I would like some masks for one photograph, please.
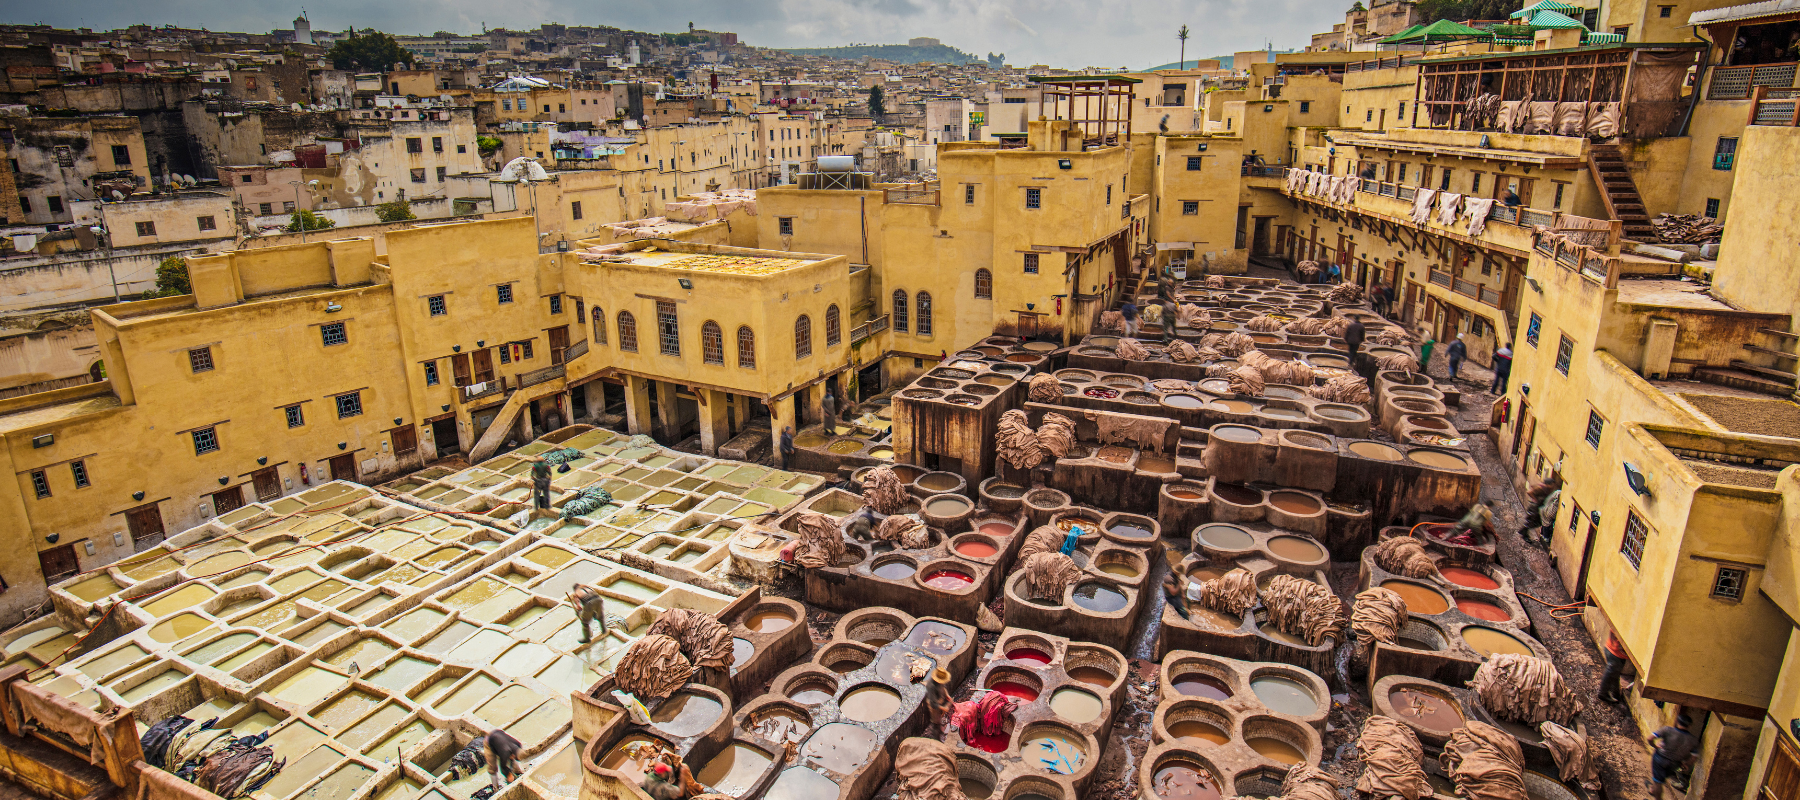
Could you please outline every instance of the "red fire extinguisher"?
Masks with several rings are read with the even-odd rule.
[[[304,463],[300,465],[300,475],[303,485],[310,485],[310,478],[307,466]]]
[[[1056,315],[1062,315],[1063,298],[1059,296],[1055,298],[1056,302]]]

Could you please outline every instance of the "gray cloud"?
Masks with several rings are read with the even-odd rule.
[[[483,0],[307,0],[304,5],[315,28],[339,30],[352,25],[401,33],[478,32],[482,26],[527,29],[544,22],[612,26],[653,32],[684,31],[689,21],[705,29],[736,31],[746,43],[769,47],[824,47],[856,42],[890,43],[927,35],[973,53],[1004,52],[1014,65],[1145,67],[1177,60],[1179,48],[1173,32],[1185,22],[1193,31],[1186,50],[1189,59],[1259,48],[1268,40],[1277,48],[1302,47],[1308,34],[1340,21],[1347,0],[862,0],[746,0],[737,3],[714,0],[642,0],[597,4],[550,0],[511,0],[498,4]],[[260,0],[162,0],[153,4],[123,0],[98,0],[52,5],[0,0],[0,20],[102,29],[141,23],[255,32],[288,26],[301,5]]]

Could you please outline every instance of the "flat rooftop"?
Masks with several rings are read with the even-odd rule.
[[[562,431],[461,471],[433,467],[377,488],[336,481],[230,512],[123,561],[64,581],[51,589],[56,612],[0,634],[0,663],[29,667],[29,680],[90,709],[129,708],[143,730],[176,713],[248,735],[265,731],[285,770],[251,798],[375,796],[387,800],[466,800],[488,783],[486,773],[451,781],[447,773],[459,732],[503,728],[524,742],[528,797],[573,798],[581,785],[580,742],[572,735],[569,697],[601,680],[662,611],[680,607],[717,613],[734,599],[714,589],[743,585],[728,574],[731,551],[772,556],[784,541],[758,526],[821,487],[821,477],[682,453],[601,429]],[[555,507],[578,503],[566,516],[522,522],[530,500],[527,456],[551,453],[569,466],[554,477]],[[578,582],[601,590],[611,625],[587,645],[565,595]],[[581,495],[593,486],[608,490],[611,501]],[[100,614],[110,623],[89,634]]]
[[[1690,281],[1664,278],[1623,278],[1617,282],[1617,302],[1630,304],[1701,310],[1733,311],[1739,310],[1707,294],[1707,286]]]
[[[767,256],[753,253],[707,253],[674,251],[654,248],[629,250],[605,257],[605,262],[643,267],[651,267],[679,271],[756,276],[765,276],[816,263],[818,259]]]

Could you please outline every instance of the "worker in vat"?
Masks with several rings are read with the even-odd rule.
[[[1189,619],[1189,612],[1187,602],[1187,586],[1189,582],[1186,577],[1183,564],[1174,564],[1164,577],[1162,587],[1167,605],[1184,619]]]
[[[790,462],[795,450],[793,430],[792,426],[784,426],[780,434],[777,447],[781,469],[785,470],[789,469]]]
[[[535,457],[530,470],[533,487],[534,506],[536,510],[546,512],[550,510],[550,504],[552,472],[549,462],[543,457]]]
[[[831,389],[827,386],[821,401],[821,408],[825,433],[829,436],[837,434],[838,410],[838,401]]]
[[[567,599],[575,609],[582,629],[582,634],[578,641],[582,644],[591,642],[590,623],[598,622],[602,635],[606,633],[607,623],[605,616],[603,597],[594,586],[583,584],[577,584],[567,593]]]
[[[1452,528],[1446,540],[1450,543],[1465,546],[1473,546],[1478,540],[1478,534],[1493,535],[1493,520],[1492,503],[1488,500],[1482,500],[1474,504]]]
[[[519,779],[523,774],[518,763],[518,756],[522,748],[522,743],[502,729],[495,728],[485,736],[484,750],[492,789],[497,790],[506,783]]]
[[[1139,318],[1138,307],[1129,301],[1121,306],[1120,311],[1125,327],[1125,335],[1130,338],[1136,338],[1139,328]]]

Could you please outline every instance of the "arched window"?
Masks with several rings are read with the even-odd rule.
[[[974,296],[978,299],[992,299],[992,275],[988,269],[983,268],[976,271],[974,279]]]
[[[717,323],[709,320],[703,324],[702,333],[702,342],[703,362],[707,364],[714,364],[723,365],[724,361],[723,356],[722,331]]]
[[[892,329],[898,332],[908,332],[908,294],[903,290],[894,290],[893,297]]]
[[[837,305],[833,304],[827,308],[825,320],[825,329],[826,343],[829,348],[841,344],[840,320],[840,312]]]
[[[619,347],[622,351],[638,352],[637,329],[634,316],[629,312],[621,311],[618,316],[618,337],[620,342]]]
[[[741,368],[754,369],[756,365],[755,352],[755,334],[749,326],[740,326],[737,332],[738,363]]]
[[[916,304],[917,318],[916,333],[920,336],[932,336],[932,319],[931,296],[926,292],[922,291],[917,294]]]
[[[795,348],[796,358],[805,358],[810,356],[812,352],[811,333],[811,325],[809,316],[801,315],[795,322]]]
[[[605,346],[608,342],[608,335],[606,325],[606,316],[601,308],[594,308],[592,318],[592,344],[596,346]]]

